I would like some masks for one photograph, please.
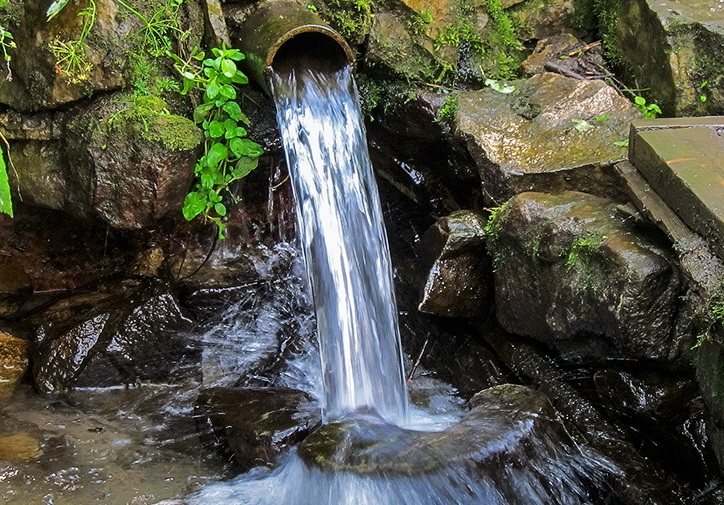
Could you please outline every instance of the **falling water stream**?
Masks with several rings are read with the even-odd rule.
[[[350,68],[346,66],[331,79],[327,75],[308,70],[272,74],[273,93],[277,108],[277,116],[294,190],[298,225],[315,307],[325,387],[324,418],[328,420],[362,409],[375,413],[390,423],[401,424],[407,419],[407,400],[389,254],[377,189],[372,171],[355,87]]]

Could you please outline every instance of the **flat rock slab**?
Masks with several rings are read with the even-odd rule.
[[[644,176],[652,188],[677,215],[692,229],[709,240],[720,259],[724,257],[724,116],[636,121],[632,123],[629,160]]]
[[[613,162],[626,156],[620,142],[626,137],[630,121],[641,117],[629,101],[617,94],[616,90],[600,80],[579,80],[552,73],[543,73],[523,82],[515,81],[515,91],[505,94],[487,88],[479,91],[463,92],[458,95],[459,110],[455,119],[455,134],[466,147],[478,167],[486,197],[494,204],[500,204],[516,194],[527,191],[556,192],[575,189],[605,196],[616,197],[616,184],[609,169]]]

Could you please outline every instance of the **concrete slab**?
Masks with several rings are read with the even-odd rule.
[[[675,213],[693,230],[710,242],[718,256],[724,260],[724,117],[701,117],[634,121],[631,127],[629,147],[629,160],[646,179],[650,186]]]

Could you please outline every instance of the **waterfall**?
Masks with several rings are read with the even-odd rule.
[[[295,68],[272,73],[272,90],[277,110],[277,120],[284,146],[296,203],[297,221],[315,308],[325,387],[323,414],[326,421],[358,411],[375,414],[393,424],[405,423],[407,416],[407,399],[389,253],[377,189],[367,147],[357,91],[350,66],[340,70],[324,72]]]

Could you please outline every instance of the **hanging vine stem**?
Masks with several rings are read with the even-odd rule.
[[[2,51],[4,61],[7,69],[7,73],[6,80],[12,81],[12,72],[10,64],[12,58],[8,51],[17,47],[13,39],[13,36],[11,32],[7,30],[0,24],[0,48]]]

